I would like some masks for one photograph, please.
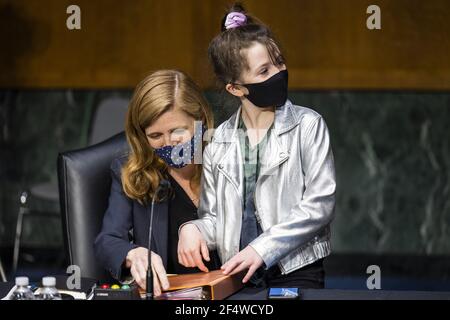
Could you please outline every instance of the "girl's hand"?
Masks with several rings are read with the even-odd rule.
[[[204,272],[208,272],[208,268],[204,265],[203,260],[210,261],[209,253],[208,248],[204,239],[201,233],[195,225],[190,223],[183,226],[180,231],[179,235],[178,250],[178,259],[180,264],[186,267],[197,267]]]
[[[148,264],[148,248],[139,247],[129,251],[126,258],[126,267],[130,269],[131,274],[137,283],[142,289],[146,289],[146,284]],[[153,292],[155,296],[161,295],[162,289],[166,291],[169,287],[169,283],[165,269],[161,257],[157,254],[151,251],[151,258],[153,277]]]
[[[244,278],[242,282],[245,283],[249,280],[256,270],[263,265],[264,261],[259,255],[251,246],[248,246],[245,248],[224,264],[221,268],[224,274],[228,274],[232,275],[240,272],[243,270],[248,269],[248,271]]]

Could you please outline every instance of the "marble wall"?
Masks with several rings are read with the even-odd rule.
[[[336,213],[332,231],[332,245],[335,252],[348,253],[358,253],[450,254],[450,93],[436,92],[324,91],[290,92],[290,99],[296,104],[310,107],[323,115],[329,127],[338,181]],[[89,133],[89,124],[96,106],[104,99],[111,96],[130,97],[132,91],[47,90],[11,91],[3,90],[0,95],[0,246],[12,246],[20,192],[42,182],[56,181],[56,157],[58,152],[86,146]],[[62,241],[59,219],[33,218],[25,226],[24,242],[31,246],[60,246]],[[213,106],[217,124],[226,119],[236,108],[236,104],[217,92],[205,92],[207,98]],[[32,200],[33,205],[43,210],[58,211],[58,205],[49,201]]]
[[[329,127],[335,156],[338,185],[336,215],[333,231],[333,245],[337,251],[354,252],[399,253],[424,254],[449,254],[450,247],[450,95],[446,93],[376,92],[317,92],[315,93],[295,93],[291,97],[298,104],[312,107],[324,116]]]

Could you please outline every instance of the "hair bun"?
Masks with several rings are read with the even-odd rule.
[[[246,15],[241,12],[237,12],[233,11],[235,12],[231,12],[227,15],[224,24],[226,30],[239,27],[244,25],[247,23],[247,19]]]

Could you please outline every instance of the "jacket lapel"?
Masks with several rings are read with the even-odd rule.
[[[289,158],[289,146],[283,145],[281,136],[295,127],[295,126],[299,124],[292,109],[292,104],[288,99],[283,106],[275,110],[275,116],[273,128],[267,143],[265,153],[263,158],[264,160],[261,167],[261,171],[260,175],[269,175],[272,171],[278,167]]]
[[[278,135],[274,132],[272,132],[264,151],[264,156],[262,159],[261,167],[260,176],[269,175],[272,171],[278,167],[289,158],[289,153],[286,149],[281,146]]]
[[[289,158],[289,146],[284,146],[280,136],[294,128],[299,123],[292,109],[292,103],[288,99],[285,104],[275,110],[274,126],[267,143],[264,156],[260,175],[268,175]],[[225,154],[219,162],[218,169],[234,185],[241,196],[243,193],[243,158],[239,144],[238,130],[237,130],[242,107],[240,107],[236,113],[229,119],[224,127],[224,131],[217,136],[216,141],[228,144]]]
[[[218,169],[236,188],[240,196],[243,194],[243,159],[239,143],[237,127],[241,108],[229,119],[229,120],[224,129],[223,135],[220,139],[220,142],[227,144],[225,153],[218,163]]]

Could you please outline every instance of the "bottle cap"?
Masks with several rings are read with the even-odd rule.
[[[16,286],[27,286],[29,285],[29,281],[28,277],[17,277],[16,276],[15,281]]]
[[[52,287],[56,285],[56,281],[55,277],[43,277],[42,280],[42,285],[45,286],[52,286]]]

